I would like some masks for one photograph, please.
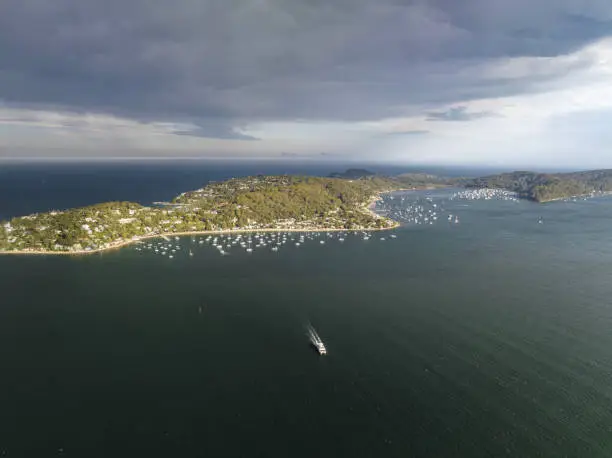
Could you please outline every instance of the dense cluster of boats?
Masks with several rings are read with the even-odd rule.
[[[489,188],[478,188],[474,189],[471,189],[459,191],[453,194],[450,198],[452,200],[458,199],[467,200],[495,200],[518,201],[519,199],[518,194],[503,189]]]
[[[152,252],[157,255],[173,258],[181,253],[192,256],[197,245],[213,246],[222,257],[238,251],[250,253],[260,250],[275,252],[286,246],[300,247],[312,242],[322,245],[331,242],[341,243],[350,238],[366,241],[372,239],[380,241],[397,239],[396,232],[354,231],[330,231],[296,232],[279,230],[278,232],[257,231],[246,233],[225,233],[191,236],[190,238],[168,237],[143,241],[134,249],[141,252]],[[403,194],[384,194],[377,202],[375,211],[404,225],[432,225],[442,221],[452,224],[460,223],[458,215],[443,208],[450,198],[436,199],[427,195]],[[504,190],[494,190],[490,193],[480,189],[459,192],[452,195],[450,199],[468,199],[500,197],[508,194]]]
[[[280,230],[277,232],[226,233],[190,236],[191,246],[184,247],[189,238],[169,237],[144,241],[134,249],[138,251],[149,251],[171,259],[182,252],[194,256],[194,245],[204,245],[214,247],[220,255],[224,256],[240,250],[249,253],[263,249],[274,253],[287,246],[299,247],[313,242],[322,245],[332,241],[341,243],[350,238],[356,238],[366,241],[372,239],[380,241],[391,240],[397,237],[396,232],[354,231],[340,231],[296,232]],[[401,193],[394,193],[382,195],[376,204],[375,211],[406,226],[415,225],[432,225],[443,222],[454,225],[459,224],[459,209],[449,205],[452,200],[518,200],[517,194],[500,189],[479,188],[459,191],[441,198],[427,194]],[[452,213],[448,208],[453,208]]]
[[[438,222],[443,214],[448,222],[456,224],[459,223],[459,216],[451,214],[446,215],[442,200],[435,200],[429,196],[414,198],[410,198],[405,195],[388,195],[379,200],[376,207],[377,212],[387,217],[406,225],[432,225]]]
[[[200,245],[211,246],[215,248],[219,254],[225,256],[234,251],[242,250],[248,253],[263,249],[276,253],[281,248],[289,246],[299,247],[313,242],[323,245],[329,242],[336,242],[343,243],[350,237],[367,241],[374,238],[374,234],[368,231],[350,232],[280,232],[263,232],[224,234],[184,237],[165,237],[143,241],[134,248],[137,252],[149,252],[172,259],[177,255],[183,253],[193,257],[195,248]],[[381,242],[387,239],[381,232],[377,237]],[[388,238],[393,239],[397,238],[397,234],[390,234]]]

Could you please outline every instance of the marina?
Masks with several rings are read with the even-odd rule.
[[[198,253],[199,248],[204,247],[213,248],[219,255],[226,256],[240,252],[251,253],[265,251],[274,253],[284,248],[292,247],[298,248],[312,244],[323,246],[328,242],[337,242],[341,244],[348,240],[358,240],[367,241],[372,237],[372,233],[367,231],[303,232],[280,232],[260,232],[233,234],[222,234],[203,236],[181,237],[150,239],[142,241],[131,248],[136,252],[143,253],[150,253],[172,259],[177,255],[184,253],[189,257],[195,257]],[[394,234],[389,238],[396,239],[398,235]],[[383,236],[379,240],[386,240]]]
[[[242,252],[250,254],[257,252],[268,252],[275,253],[288,248],[300,249],[316,244],[322,247],[329,243],[335,242],[342,244],[346,241],[370,241],[374,235],[374,231],[283,231],[278,231],[258,231],[239,233],[223,233],[204,235],[162,237],[158,239],[150,239],[143,241],[132,249],[138,252],[148,252],[171,259],[182,253],[187,253],[190,258],[200,254],[196,250],[200,247],[211,247],[222,257]],[[463,219],[461,215],[471,202],[481,200],[495,200],[519,202],[515,194],[496,189],[473,189],[453,192],[433,193],[427,192],[403,191],[382,195],[376,202],[372,210],[399,223],[402,228],[419,227],[434,227],[443,223],[450,227],[457,227]],[[379,242],[392,241],[398,238],[399,230],[391,230],[389,234],[374,237]]]

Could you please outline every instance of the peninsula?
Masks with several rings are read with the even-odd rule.
[[[53,211],[18,217],[0,223],[0,254],[82,254],[98,252],[126,245],[146,238],[186,234],[231,232],[286,231],[380,230],[397,227],[398,223],[388,218],[375,214],[370,207],[382,193],[400,190],[427,189],[452,186],[470,188],[498,188],[516,192],[520,198],[541,202],[612,192],[612,170],[598,170],[579,172],[550,174],[520,171],[475,178],[446,178],[428,174],[412,173],[389,177],[380,175],[361,169],[351,169],[326,177],[294,176],[290,175],[270,176],[262,175],[230,179],[222,182],[212,182],[200,189],[182,193],[169,202],[145,206],[132,202],[107,202],[80,208]]]
[[[518,197],[539,202],[546,202],[574,197],[593,195],[612,192],[612,170],[595,170],[565,173],[540,173],[525,171],[518,171],[470,179],[462,179],[456,180],[456,185],[471,188],[501,188],[517,193]]]
[[[180,194],[171,202],[155,206],[145,206],[131,202],[108,202],[75,209],[59,210],[19,217],[0,223],[0,254],[84,254],[115,248],[146,238],[168,235],[221,232],[277,231],[380,230],[396,227],[398,223],[373,213],[369,207],[381,193],[410,188],[410,180],[369,175],[358,179],[329,178],[291,176],[268,176],[260,175],[210,183],[202,188]]]

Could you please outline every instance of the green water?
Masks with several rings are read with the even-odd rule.
[[[0,456],[149,457],[337,457],[342,456],[397,457],[611,457],[612,453],[612,199],[540,206],[526,202],[449,202],[445,205],[461,216],[461,224],[399,228],[396,239],[362,241],[359,237],[287,247],[275,253],[264,250],[220,256],[214,248],[183,241],[183,253],[169,259],[130,248],[89,257],[0,257]],[[321,358],[309,346],[304,327],[311,321],[327,345],[329,355]]]

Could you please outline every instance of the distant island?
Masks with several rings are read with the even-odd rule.
[[[211,183],[200,189],[183,193],[169,202],[147,207],[131,202],[107,202],[80,208],[53,211],[14,218],[0,224],[0,254],[81,254],[97,252],[133,243],[145,238],[173,235],[221,232],[275,231],[381,230],[396,227],[398,223],[374,213],[369,207],[382,193],[396,190],[423,187],[423,180],[416,184],[414,178],[386,177],[368,173],[357,179],[288,176],[252,176]]]
[[[542,203],[569,198],[612,192],[612,170],[594,170],[588,171],[565,173],[538,173],[526,171],[519,171],[470,179],[459,179],[455,181],[456,185],[471,188],[499,188],[515,192],[521,198],[527,199]]]

